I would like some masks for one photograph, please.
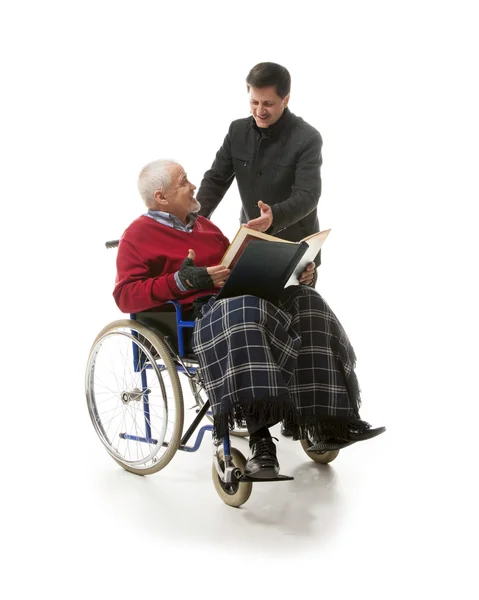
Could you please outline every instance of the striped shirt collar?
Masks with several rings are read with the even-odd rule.
[[[179,230],[187,232],[191,232],[196,221],[199,216],[195,213],[190,213],[188,216],[188,221],[186,225],[181,222],[182,221],[173,214],[161,211],[149,209],[145,216],[147,216],[162,224],[173,228]]]

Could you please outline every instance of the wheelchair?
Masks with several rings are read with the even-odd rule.
[[[122,467],[133,474],[146,475],[155,473],[166,467],[178,451],[193,452],[198,450],[206,432],[213,430],[210,405],[196,357],[188,350],[187,339],[193,330],[194,321],[184,320],[181,305],[171,300],[162,311],[131,314],[129,319],[114,321],[102,329],[92,344],[87,363],[85,379],[86,400],[91,420],[97,434],[109,454]],[[245,427],[233,429],[221,439],[213,439],[213,454],[212,477],[214,486],[221,499],[229,506],[238,507],[244,504],[251,495],[253,483],[261,480],[247,478],[244,474],[246,459],[239,450],[231,446],[230,436],[245,437],[249,434]],[[190,426],[183,432],[185,413],[181,380],[188,385],[195,402],[197,414]],[[326,464],[337,458],[340,450],[308,453],[308,457],[316,462]],[[311,440],[300,440],[305,451],[315,443]],[[108,249],[118,246],[118,240],[105,243]],[[266,481],[289,480],[293,477],[280,476]],[[197,430],[196,439],[192,445],[187,444]],[[205,418],[210,424],[200,425]]]

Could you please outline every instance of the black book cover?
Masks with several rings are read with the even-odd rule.
[[[300,243],[274,242],[259,240],[251,240],[246,247],[221,290],[217,295],[217,299],[246,295],[254,295],[274,303],[276,302],[295,268],[308,248],[308,244],[304,242]]]

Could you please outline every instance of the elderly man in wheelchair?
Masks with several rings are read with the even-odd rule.
[[[86,372],[87,403],[94,427],[111,456],[124,468],[137,474],[153,474],[166,466],[178,450],[197,451],[205,431],[213,429],[214,448],[213,481],[218,494],[228,505],[239,506],[248,500],[254,482],[292,479],[280,474],[276,448],[268,428],[284,420],[292,424],[293,439],[300,440],[310,459],[326,464],[335,458],[341,449],[384,432],[384,427],[373,428],[359,417],[360,393],[355,371],[356,355],[342,326],[323,298],[312,288],[314,264],[305,270],[298,285],[285,288],[277,305],[251,295],[220,299],[215,298],[230,272],[219,264],[230,242],[212,222],[196,214],[201,207],[194,197],[194,188],[180,164],[159,159],[143,167],[137,184],[148,211],[130,224],[119,241],[114,298],[120,310],[130,314],[130,319],[109,324],[97,337],[91,349]],[[184,409],[180,377],[187,378],[198,407],[197,418],[183,435]],[[230,435],[249,436],[250,453],[247,461],[230,443]],[[201,428],[194,446],[186,445],[205,415],[212,423]]]

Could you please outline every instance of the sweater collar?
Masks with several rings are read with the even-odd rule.
[[[146,215],[151,218],[162,224],[179,230],[186,231],[191,231],[195,224],[199,214],[193,213],[188,214],[188,220],[185,226],[181,220],[173,214],[161,211],[149,209]]]

